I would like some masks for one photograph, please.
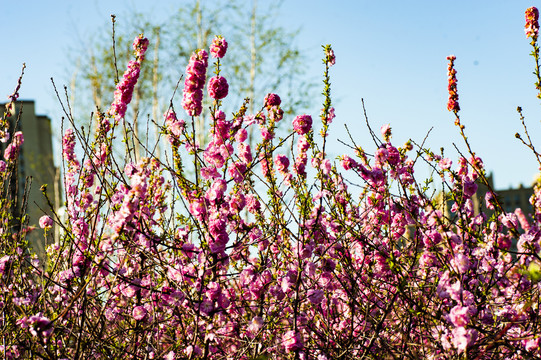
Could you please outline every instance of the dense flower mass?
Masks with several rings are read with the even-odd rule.
[[[538,21],[539,17],[539,12],[537,8],[535,7],[531,7],[526,10],[525,15],[525,21],[526,19],[525,28],[525,32],[527,37],[530,37],[535,40],[538,36],[539,29],[539,25]]]
[[[135,39],[133,43],[136,59],[129,62],[126,70],[123,75],[122,79],[118,84],[114,93],[114,100],[111,105],[110,112],[111,116],[114,116],[116,120],[124,118],[128,105],[131,101],[134,89],[139,77],[142,63],[149,43],[148,39],[140,35]]]
[[[186,69],[186,76],[182,104],[189,116],[200,116],[202,109],[203,89],[206,81],[206,74],[208,63],[208,53],[204,50],[200,49],[193,53],[190,58],[189,63]]]
[[[451,55],[446,58],[449,62],[448,67],[448,87],[449,97],[447,107],[448,110],[457,113],[460,109],[458,101],[457,81],[456,76],[456,71],[454,68],[454,62],[457,58],[453,55]]]
[[[340,170],[323,140],[313,137],[311,115],[299,115],[292,120],[293,131],[282,137],[275,136],[276,122],[282,117],[280,96],[269,93],[259,111],[249,115],[245,103],[229,116],[214,100],[207,120],[209,132],[200,146],[195,133],[170,109],[158,130],[168,138],[136,155],[130,143],[120,158],[113,151],[123,134],[113,125],[106,136],[98,130],[93,139],[75,129],[66,129],[62,142],[66,212],[38,220],[48,246],[46,254],[32,255],[26,236],[24,201],[4,197],[0,213],[0,303],[3,335],[0,354],[3,358],[84,359],[329,359],[533,359],[541,357],[540,313],[541,293],[541,184],[535,185],[531,216],[520,210],[503,209],[493,191],[479,198],[486,171],[482,160],[468,147],[455,162],[421,146],[413,152],[412,141],[402,146],[393,146],[391,125],[382,126],[378,135],[369,127],[375,143],[357,145],[339,158]],[[195,51],[188,66],[183,103],[190,116],[199,115],[206,74],[207,56],[204,50]],[[415,163],[426,162],[441,180],[443,192],[437,195],[415,177]],[[329,51],[325,47],[325,96],[320,125],[327,128],[335,114],[330,96]],[[4,187],[14,175],[17,151],[11,150],[0,168]],[[454,57],[450,57],[450,111],[458,111]],[[225,93],[219,86],[209,85],[215,100]],[[53,219],[59,223],[60,239],[53,239]],[[10,145],[22,143],[22,134],[15,133]],[[261,134],[258,143],[248,141],[252,133]],[[155,151],[170,142],[168,151]],[[77,139],[83,156],[78,160]]]

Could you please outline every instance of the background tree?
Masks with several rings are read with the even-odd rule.
[[[75,109],[106,108],[112,100],[116,82],[111,79],[117,79],[132,53],[131,40],[135,34],[144,32],[151,42],[146,60],[143,64],[139,81],[135,90],[132,105],[126,117],[133,126],[132,147],[136,142],[134,138],[144,141],[148,136],[156,138],[160,134],[150,134],[143,130],[141,118],[151,118],[159,123],[163,122],[161,116],[171,104],[180,110],[181,94],[178,90],[174,99],[167,96],[172,93],[184,71],[189,57],[194,49],[207,48],[215,34],[223,34],[229,43],[235,43],[226,61],[228,70],[223,73],[230,85],[230,97],[223,110],[230,113],[237,110],[242,105],[245,95],[249,97],[249,113],[253,113],[263,105],[264,96],[270,91],[278,92],[290,104],[283,110],[287,115],[302,111],[312,105],[310,93],[314,84],[304,77],[303,57],[295,42],[298,31],[288,32],[277,23],[282,2],[261,6],[254,0],[247,7],[245,2],[237,1],[206,2],[201,0],[196,0],[188,4],[184,4],[168,18],[160,22],[134,10],[129,14],[113,17],[114,28],[107,26],[97,27],[98,31],[79,42],[85,47],[73,52],[79,54],[71,73],[78,81],[71,81]],[[203,114],[195,119],[199,143],[204,145],[209,128],[207,106],[204,106]],[[75,116],[85,122],[89,115],[81,112]],[[135,146],[135,155],[137,158],[139,146]]]

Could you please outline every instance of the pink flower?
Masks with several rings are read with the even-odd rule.
[[[464,180],[463,187],[464,195],[468,197],[472,197],[476,192],[478,187],[476,183],[474,181]]]
[[[467,306],[456,305],[456,306],[452,308],[449,314],[449,319],[454,326],[461,327],[465,326],[468,324],[470,317],[468,310],[469,310]]]
[[[280,154],[276,156],[275,161],[276,166],[278,171],[283,174],[288,172],[289,160],[285,155]]]
[[[452,163],[452,161],[448,158],[444,158],[440,160],[438,164],[441,169],[443,170],[447,170],[451,167]]]
[[[307,133],[311,130],[312,124],[312,119],[310,115],[303,114],[305,115],[298,115],[293,121],[293,127],[295,132],[300,135],[303,135]]]
[[[183,99],[183,107],[190,116],[199,116],[202,111],[202,92],[206,78],[206,71],[208,64],[208,53],[204,50],[198,50],[194,52],[190,58],[189,63],[186,69],[186,75]]]
[[[356,167],[357,165],[356,161],[352,159],[347,155],[343,155],[340,160],[341,160],[341,164],[342,166],[346,171]]]
[[[226,79],[221,76],[215,76],[209,80],[208,87],[208,95],[212,98],[217,100],[225,98],[228,94],[229,86]]]
[[[467,347],[472,345],[475,341],[477,337],[477,333],[471,329],[467,329],[463,327],[458,327],[452,330],[452,334],[453,338],[452,340],[454,345],[460,353],[466,351]]]
[[[210,46],[210,52],[213,58],[223,58],[226,53],[228,45],[227,41],[221,36],[220,37],[219,35],[214,38],[212,43]]]
[[[253,214],[257,213],[260,210],[261,206],[260,202],[259,201],[254,195],[250,194],[248,194],[245,198],[246,202],[246,206],[249,212],[251,212]]]
[[[461,253],[457,253],[452,261],[453,264],[456,268],[460,274],[462,274],[466,273],[469,269],[471,264],[469,258],[465,255]]]
[[[253,158],[251,152],[251,148],[249,144],[246,144],[242,142],[239,142],[237,146],[238,151],[238,155],[241,161],[247,165],[249,165],[251,162]]]
[[[282,343],[284,346],[287,353],[294,351],[302,350],[304,346],[302,339],[301,334],[298,333],[292,330],[290,330],[285,333],[282,337]]]
[[[297,145],[297,151],[300,153],[305,153],[308,149],[309,148],[309,144],[306,138],[307,137],[302,136],[298,138]]]
[[[29,331],[33,336],[37,337],[38,335],[47,338],[51,335],[54,329],[52,321],[47,318],[40,313],[32,316],[25,322],[27,324]]]
[[[265,100],[265,106],[268,107],[274,106],[278,106],[281,104],[281,100],[279,96],[278,95],[273,93],[270,93],[266,95]]]
[[[185,123],[184,120],[177,120],[176,114],[173,110],[169,110],[165,115],[165,124],[168,130],[171,135],[166,135],[170,143],[174,143],[174,142],[179,140],[185,127]]]
[[[380,130],[383,137],[386,142],[388,142],[390,139],[392,134],[390,124],[386,124],[382,126]]]
[[[274,136],[274,132],[266,127],[263,127],[259,130],[261,130],[261,135],[264,140],[268,141],[272,140]]]
[[[50,229],[53,225],[53,221],[49,216],[45,215],[39,219],[39,226],[43,229]]]
[[[122,80],[118,83],[114,95],[114,100],[110,108],[110,115],[113,115],[117,120],[125,117],[127,106],[131,101],[135,84],[137,83],[140,73],[141,64],[144,59],[144,55],[148,46],[148,40],[141,35],[134,40],[133,47],[135,51],[136,60],[131,60],[128,64],[126,71],[124,72]]]
[[[323,299],[324,295],[324,291],[319,289],[312,289],[307,291],[307,296],[309,300],[311,303],[316,305],[320,303]]]
[[[539,12],[537,8],[535,7],[529,7],[525,12],[525,16],[526,22],[525,27],[525,31],[527,38],[530,37],[535,40],[537,38],[539,30],[538,17],[539,19]]]
[[[224,193],[227,189],[227,185],[226,181],[220,178],[215,180],[207,191],[206,196],[209,201],[215,201],[222,198]]]
[[[141,34],[134,40],[132,46],[135,52],[136,58],[140,60],[140,61],[144,60],[144,57],[150,41]]]
[[[5,160],[12,161],[16,159],[19,153],[20,148],[24,142],[24,138],[22,133],[21,131],[17,131],[14,135],[14,136],[11,142],[6,148],[4,152],[4,156]]]
[[[244,174],[246,173],[247,169],[246,164],[241,162],[234,162],[229,166],[228,170],[230,175],[236,183],[241,183],[244,179]]]
[[[244,142],[247,138],[247,130],[243,128],[242,128],[238,130],[235,135],[235,141],[239,143],[240,143]]]
[[[147,315],[147,310],[142,306],[137,306],[133,308],[132,314],[133,318],[138,321],[143,320]]]

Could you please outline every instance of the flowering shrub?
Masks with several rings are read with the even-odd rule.
[[[372,155],[357,146],[353,154],[340,156],[339,164],[326,156],[326,138],[335,113],[330,96],[329,68],[337,62],[330,46],[325,46],[324,106],[321,112],[321,141],[314,133],[315,124],[309,114],[293,118],[291,134],[284,138],[275,138],[276,123],[282,120],[281,101],[276,93],[254,101],[260,106],[256,114],[247,114],[246,103],[230,118],[219,109],[227,93],[227,80],[219,75],[220,61],[226,62],[227,41],[218,36],[209,50],[216,60],[216,77],[207,86],[213,100],[211,141],[205,146],[195,143],[193,120],[200,113],[208,56],[205,50],[194,51],[187,68],[182,105],[189,119],[183,120],[171,104],[161,129],[171,146],[171,159],[157,159],[149,149],[146,157],[135,159],[128,148],[125,166],[110,152],[135,81],[132,62],[124,76],[130,86],[119,85],[112,108],[96,116],[100,125],[91,143],[77,129],[67,128],[63,137],[64,181],[68,219],[53,219],[64,231],[61,241],[50,246],[46,262],[42,265],[26,251],[23,231],[14,232],[8,206],[3,207],[1,223],[0,298],[2,329],[2,355],[6,358],[74,359],[79,358],[121,359],[336,359],[341,358],[516,359],[540,357],[539,311],[541,187],[537,187],[532,202],[535,212],[529,220],[522,212],[504,213],[492,189],[485,200],[493,215],[474,212],[473,202],[478,182],[487,183],[482,160],[471,150],[460,122],[454,57],[449,57],[449,106],[470,153],[454,167],[451,160],[424,149],[417,149],[444,180],[442,199],[454,201],[449,215],[436,198],[430,198],[415,178],[411,142],[402,147],[393,145],[391,127],[383,126]],[[262,137],[253,150],[246,142],[248,129],[257,127]],[[362,184],[361,193],[354,197],[341,170]],[[4,180],[14,168],[16,157],[5,156]],[[534,16],[527,28],[537,29],[537,11],[529,10]],[[143,60],[143,47],[136,46],[136,63]],[[46,216],[39,223],[46,230],[53,224]],[[82,160],[74,149],[78,142],[84,148]],[[141,36],[135,44],[147,44]],[[13,148],[20,143],[14,135]]]

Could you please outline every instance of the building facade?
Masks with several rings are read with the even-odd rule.
[[[14,112],[9,119],[11,135],[16,131],[23,131],[24,141],[20,151],[18,163],[18,172],[11,181],[15,186],[10,186],[8,191],[12,192],[11,197],[17,199],[16,211],[21,208],[24,193],[27,192],[27,226],[37,228],[29,233],[27,238],[32,249],[41,256],[45,254],[46,243],[38,222],[40,217],[45,214],[52,215],[51,207],[44,196],[40,188],[45,184],[47,185],[47,192],[54,209],[58,207],[60,200],[59,169],[54,165],[52,141],[51,121],[49,117],[35,114],[35,102],[24,100],[15,102]],[[2,155],[7,144],[1,144]],[[16,217],[22,215],[17,213]]]

